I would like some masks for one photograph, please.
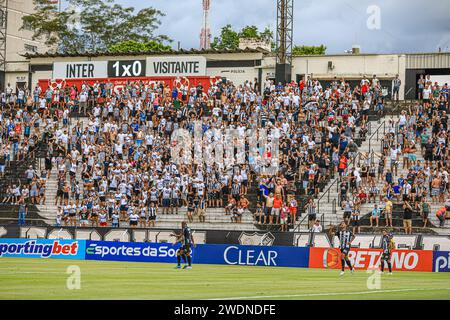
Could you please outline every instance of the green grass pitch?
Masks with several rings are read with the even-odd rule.
[[[374,275],[363,271],[357,271],[352,275],[347,270],[345,276],[339,277],[339,270],[322,270],[316,269],[248,267],[216,265],[194,265],[192,270],[182,270],[174,269],[174,264],[133,263],[129,262],[80,261],[52,259],[22,259],[0,258],[0,299],[167,299],[171,300],[194,299],[352,299],[450,299],[450,274],[438,273],[396,272],[392,275],[383,274],[379,279],[380,289],[369,289],[377,283],[375,278],[368,278]],[[81,288],[77,290],[69,290],[66,285],[68,277],[67,268],[74,265],[80,267],[81,281]]]

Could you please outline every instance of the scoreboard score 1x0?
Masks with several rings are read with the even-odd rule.
[[[145,59],[135,60],[119,60],[95,61],[54,62],[52,79],[92,79],[115,78],[126,78],[151,77],[168,77],[199,76],[206,76],[206,58],[201,56],[190,56],[188,57],[149,57]]]
[[[116,78],[137,77],[144,77],[146,74],[146,60],[119,60],[115,61],[108,61],[108,78]]]

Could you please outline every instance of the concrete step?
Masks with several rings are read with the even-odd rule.
[[[175,221],[181,222],[187,219],[187,215],[186,214],[170,215],[163,214],[158,214],[157,216],[157,220],[162,221],[172,222]],[[231,215],[225,216],[209,216],[207,213],[205,216],[206,221],[208,222],[227,223],[231,222]],[[253,223],[253,219],[252,216],[246,215],[245,214],[242,218],[242,222],[244,222]],[[198,219],[198,216],[194,216],[194,219]]]
[[[255,225],[246,223],[230,223],[226,224],[220,223],[201,223],[194,219],[194,223],[189,223],[190,228],[194,230],[196,229],[215,230],[243,231],[256,231],[258,230]],[[155,228],[176,229],[180,229],[181,222],[156,221]],[[129,223],[121,223],[121,227],[129,227]]]

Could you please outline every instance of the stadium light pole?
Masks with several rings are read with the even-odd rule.
[[[277,0],[277,22],[276,45],[276,51],[277,55],[276,64],[276,82],[286,83],[291,81],[291,76],[293,36],[293,12],[294,0]]]

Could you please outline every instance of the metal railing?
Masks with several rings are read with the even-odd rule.
[[[308,214],[305,214],[305,215],[302,220],[298,223],[292,232],[295,232],[300,231],[301,226],[305,220],[308,216]]]
[[[376,130],[376,131],[372,133],[372,134],[369,138],[368,142],[369,146],[369,153],[371,153],[373,152],[372,147],[372,142],[375,136],[376,136],[376,141],[379,141],[380,137],[380,131],[383,127],[383,137],[385,136],[386,132],[386,121],[383,121],[380,125]]]
[[[406,100],[406,96],[408,96],[410,92],[415,88],[412,87],[410,88],[409,89],[404,95],[404,99]]]
[[[322,201],[325,197],[327,198],[327,202],[325,203],[330,203],[330,196],[332,189],[335,185],[336,183],[336,192],[340,191],[339,190],[339,183],[338,185],[339,178],[336,178],[327,189],[328,190],[324,191],[320,198],[317,201],[317,212],[320,213],[320,205]]]

